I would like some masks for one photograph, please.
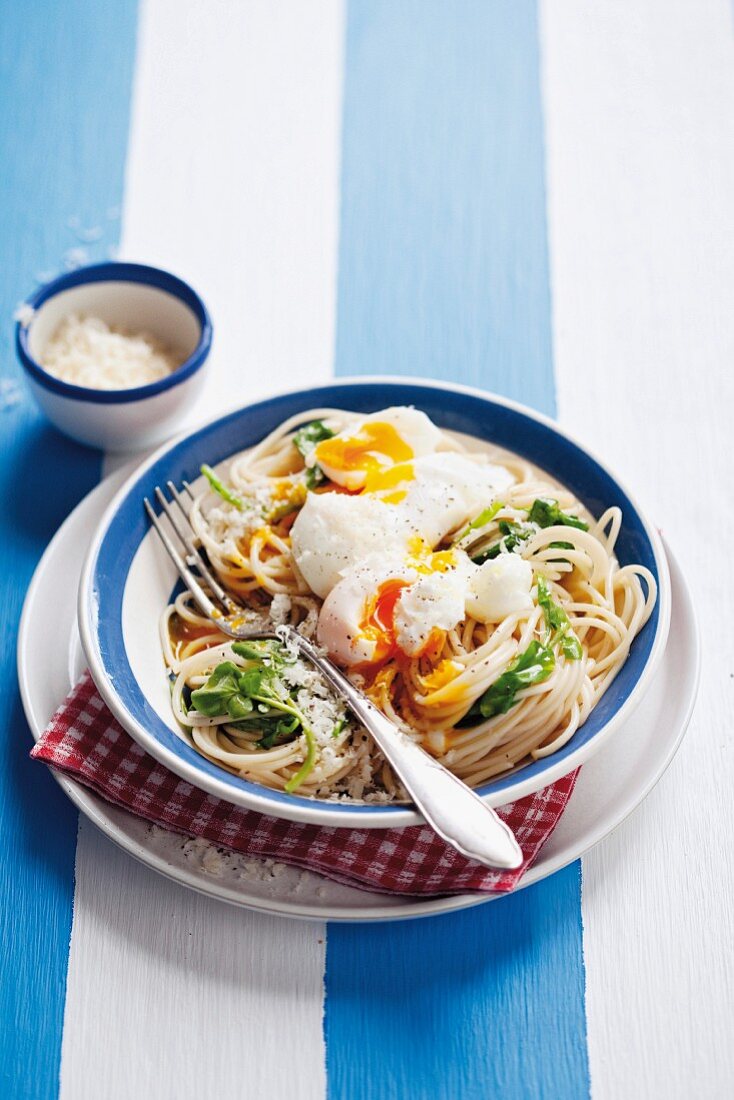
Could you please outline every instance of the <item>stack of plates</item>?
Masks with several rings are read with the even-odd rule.
[[[490,783],[480,791],[493,806],[522,797],[584,763],[569,809],[521,885],[531,885],[579,857],[616,827],[643,800],[668,766],[688,725],[698,683],[699,649],[694,611],[688,589],[674,558],[631,498],[609,471],[551,422],[523,408],[476,391],[442,385],[381,379],[353,381],[278,397],[223,417],[164,448],[132,473],[124,471],[100,484],[73,512],[49,546],[37,570],[26,599],[19,637],[18,663],[21,692],[32,734],[38,738],[58,705],[87,666],[122,726],[148,751],[182,777],[231,802],[274,815],[341,826],[382,827],[415,824],[419,819],[411,810],[391,807],[351,807],[272,792],[223,772],[197,754],[174,727],[158,644],[158,612],[168,601],[176,578],[145,520],[141,501],[154,485],[195,479],[201,462],[216,463],[253,444],[289,416],[316,405],[370,411],[390,405],[416,404],[444,428],[483,438],[519,452],[567,485],[596,515],[612,503],[623,507],[624,523],[618,546],[620,561],[637,560],[652,569],[660,583],[657,610],[636,641],[627,664],[581,730],[557,754]],[[59,780],[68,797],[109,837],[147,865],[188,887],[241,906],[296,917],[341,920],[404,919],[460,909],[489,900],[475,895],[434,899],[387,897],[335,884],[315,874],[220,852],[144,822],[111,805],[70,779]],[[47,608],[54,605],[57,627],[52,638],[47,631]],[[80,579],[78,612],[74,579]],[[56,639],[69,636],[65,651]],[[45,676],[27,675],[41,666]]]

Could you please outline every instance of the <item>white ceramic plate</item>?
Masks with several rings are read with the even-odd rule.
[[[672,623],[666,655],[642,704],[615,735],[583,768],[567,811],[521,886],[532,885],[576,859],[622,822],[647,795],[671,762],[688,724],[699,683],[699,639],[689,591],[674,558],[668,552],[672,584]],[[58,778],[62,788],[83,813],[113,841],[148,866],[179,883],[213,897],[251,909],[297,918],[360,921],[407,919],[459,910],[491,899],[471,895],[427,900],[388,897],[342,886],[312,873],[233,855],[222,856],[210,846],[151,825],[111,805],[70,779]],[[18,672],[23,704],[35,740],[39,737],[57,706],[85,667],[76,624],[76,586],[82,559],[103,512],[130,470],[124,470],[105,481],[80,504],[58,532],[38,566],[25,601],[18,642]],[[49,636],[46,609],[53,600],[58,629]],[[67,648],[57,645],[58,637],[69,637]],[[27,675],[42,666],[44,677]]]

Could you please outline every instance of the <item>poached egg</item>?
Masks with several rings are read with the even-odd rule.
[[[461,549],[408,557],[405,561],[381,562],[376,555],[348,572],[330,592],[321,609],[317,631],[318,641],[336,661],[347,666],[376,664],[400,654],[410,658],[420,657],[436,645],[469,614],[480,622],[497,623],[509,615],[532,611],[533,570],[530,564],[515,554],[504,554],[477,567]]]
[[[442,441],[442,433],[423,412],[409,407],[392,407],[358,421],[331,438],[320,442],[308,456],[307,465],[318,464],[331,481],[353,492],[365,489],[369,492],[383,486],[387,472],[399,467],[398,474],[409,480],[412,476],[411,461],[417,457],[433,453]]]
[[[324,601],[319,617],[318,638],[334,658],[349,666],[379,662],[399,652],[411,657],[422,655],[469,613],[485,622],[499,621],[507,614],[533,605],[529,595],[533,570],[518,557],[516,565],[496,567],[496,560],[477,568],[462,550],[433,551],[441,542],[487,507],[513,481],[507,469],[490,464],[485,458],[447,450],[444,436],[425,414],[413,408],[393,407],[360,419],[336,435],[317,444],[307,457],[307,465],[319,465],[329,480],[323,488],[310,492],[291,529],[291,548],[297,568],[312,591]]]

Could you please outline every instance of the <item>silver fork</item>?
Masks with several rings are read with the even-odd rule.
[[[512,831],[486,803],[462,781],[401,731],[327,658],[322,655],[312,643],[293,628],[263,629],[241,623],[243,608],[220,584],[197,544],[197,538],[189,519],[190,505],[170,480],[167,486],[171,499],[156,485],[155,496],[169,522],[174,539],[147,497],[143,502],[151,522],[184,583],[202,612],[218,630],[235,639],[261,640],[276,639],[294,644],[301,655],[317,668],[372,737],[431,828],[449,844],[466,857],[491,868],[513,869],[520,866],[523,856]],[[193,500],[192,488],[184,481],[184,492]]]

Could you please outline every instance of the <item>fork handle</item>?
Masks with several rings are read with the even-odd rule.
[[[491,868],[515,869],[523,863],[523,854],[511,830],[487,804],[468,786],[406,735],[391,721],[335,666],[323,657],[306,639],[298,635],[298,643],[308,657],[344,698],[352,712],[373,737],[385,757],[432,829],[449,844],[468,858]]]

